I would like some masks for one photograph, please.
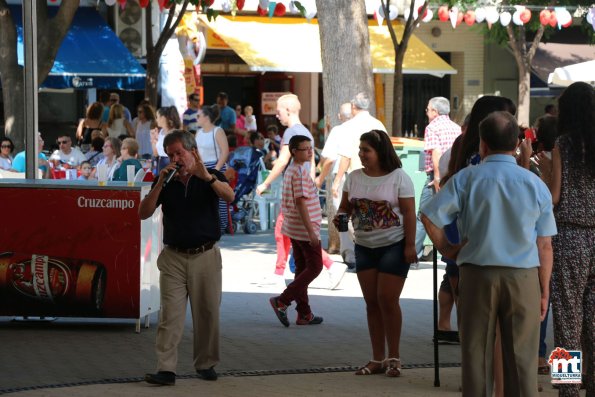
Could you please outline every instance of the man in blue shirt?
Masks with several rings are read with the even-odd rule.
[[[216,102],[218,106],[220,111],[220,115],[219,119],[215,124],[220,127],[225,131],[226,135],[232,135],[235,133],[236,119],[236,114],[233,108],[228,105],[228,95],[224,92],[219,92],[217,96]]]
[[[44,141],[39,132],[37,137],[38,141],[38,167],[41,172],[42,178],[49,178],[49,166],[47,158],[43,152]],[[13,161],[12,166],[12,170],[18,172],[26,172],[26,152],[27,151],[23,150],[16,155]]]
[[[517,165],[513,156],[518,142],[518,125],[513,116],[506,112],[494,112],[480,123],[480,154],[484,161],[480,165],[468,167],[459,172],[421,209],[424,225],[436,248],[448,258],[455,258],[460,270],[459,295],[459,328],[461,343],[463,396],[492,395],[494,341],[498,321],[500,326],[504,364],[504,396],[532,396],[537,394],[537,360],[540,322],[547,310],[552,262],[551,236],[557,233],[554,217],[551,194],[543,182],[529,171]],[[454,245],[448,242],[442,228],[457,219],[462,243]]]

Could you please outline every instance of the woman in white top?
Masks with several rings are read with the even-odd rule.
[[[354,226],[355,238],[356,271],[366,304],[368,326],[373,356],[372,360],[358,370],[355,375],[369,375],[383,372],[390,377],[400,376],[401,366],[399,348],[402,320],[399,298],[411,264],[417,261],[415,249],[416,218],[413,182],[405,172],[387,134],[379,130],[373,130],[362,135],[360,139],[359,155],[363,168],[351,172],[347,177],[344,185],[341,203],[337,212],[350,215]],[[338,227],[338,216],[333,221]],[[388,349],[388,356],[385,356],[385,345]]]
[[[217,104],[212,106],[204,106],[198,113],[198,124],[200,128],[196,135],[196,140],[199,152],[207,168],[214,168],[220,171],[225,171],[224,167],[229,154],[229,149],[225,131],[221,128],[214,125],[219,116],[219,112]]]
[[[197,116],[197,123],[200,128],[196,133],[195,137],[200,155],[204,162],[205,168],[213,168],[222,172],[226,170],[226,163],[229,153],[228,141],[224,130],[214,124],[219,117],[219,109],[217,105],[211,106],[203,106]],[[228,204],[223,200],[219,200],[220,227],[223,233],[227,230],[229,213],[228,210]]]
[[[151,130],[157,127],[156,117],[153,108],[148,104],[140,104],[137,110],[137,117],[134,124],[136,125],[134,136],[139,145],[139,149],[138,154],[140,158],[147,159],[151,159],[153,156],[153,151],[151,143]]]
[[[124,107],[119,104],[115,104],[110,107],[109,118],[107,124],[103,126],[102,130],[104,138],[110,137],[113,138],[117,138],[123,135],[128,137],[134,135],[134,132],[130,123],[124,116]]]
[[[13,158],[12,154],[14,150],[14,145],[10,138],[5,137],[1,139],[0,150],[0,169],[8,170],[12,169],[12,164]]]
[[[158,108],[157,113],[157,124],[159,131],[156,129],[151,130],[151,141],[153,153],[157,162],[157,166],[155,172],[156,176],[162,168],[169,164],[169,159],[163,147],[163,143],[165,136],[174,130],[182,128],[179,114],[175,106]]]
[[[120,156],[121,141],[116,138],[108,137],[105,141],[103,147],[103,153],[104,157],[97,163],[97,166],[102,165],[107,165],[108,168],[107,177],[108,180],[112,180],[114,173],[121,163],[117,160]],[[91,179],[97,179],[97,167],[95,167],[90,178]]]

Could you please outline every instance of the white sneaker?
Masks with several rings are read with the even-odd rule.
[[[329,285],[328,289],[332,290],[336,289],[339,285],[348,267],[343,263],[338,262],[334,262],[332,266],[328,269]]]

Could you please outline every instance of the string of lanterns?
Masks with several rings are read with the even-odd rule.
[[[549,26],[560,29],[568,27],[572,24],[573,15],[569,11],[574,10],[574,16],[578,17],[584,15],[588,23],[595,29],[595,6],[588,9],[561,6],[551,7],[529,5],[491,6],[481,6],[464,10],[457,6],[440,5],[433,11],[434,6],[428,5],[421,20],[426,23],[432,21],[435,17],[442,22],[450,22],[453,29],[463,23],[471,26],[477,23],[485,22],[490,27],[498,22],[505,27],[511,24],[521,26],[530,22],[534,12],[539,11],[539,21],[544,26]],[[258,15],[272,17],[281,17],[288,13],[293,14],[301,13],[309,20],[313,19],[317,12],[315,0],[302,0],[298,1],[288,0],[258,0],[258,5],[256,11]],[[242,11],[246,0],[235,0],[235,8],[232,0],[220,0],[221,12],[234,14],[237,10]],[[380,26],[387,17],[382,6],[380,3],[374,12],[374,17]],[[388,19],[393,20],[399,17],[399,8],[390,3]],[[413,19],[417,17],[424,3],[424,0],[415,0]],[[175,3],[169,0],[157,0],[159,5],[160,9],[169,8]],[[111,6],[118,3],[121,7],[125,7],[127,0],[104,0],[107,5]],[[405,6],[401,15],[408,20],[410,12],[410,6]],[[146,8],[152,0],[138,0],[141,7]],[[207,7],[211,7],[215,0],[206,0]]]

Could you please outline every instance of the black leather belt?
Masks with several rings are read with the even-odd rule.
[[[179,253],[181,253],[189,255],[195,255],[203,253],[213,248],[216,243],[216,241],[210,241],[198,247],[192,248],[182,248],[170,245],[167,246],[168,248],[173,250]]]

